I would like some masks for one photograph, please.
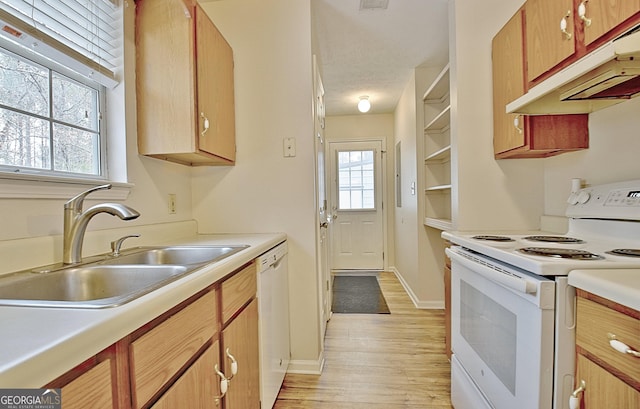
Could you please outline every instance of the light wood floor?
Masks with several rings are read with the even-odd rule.
[[[308,408],[315,409],[385,409],[450,408],[450,365],[445,354],[444,339],[444,310],[419,310],[415,308],[402,286],[393,273],[381,273],[379,277],[380,286],[392,314],[334,314],[327,327],[325,342],[325,366],[322,375],[287,374],[275,405],[274,409]]]

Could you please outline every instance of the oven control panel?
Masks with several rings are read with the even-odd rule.
[[[629,181],[600,185],[586,187],[572,194],[568,201],[569,204],[567,209],[566,216],[574,218],[596,218],[611,219],[640,220],[640,180]]]

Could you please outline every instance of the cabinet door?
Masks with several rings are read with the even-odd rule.
[[[194,38],[193,19],[185,15],[185,5],[182,0],[156,0],[152,1],[138,1],[136,5],[136,63],[138,139],[138,147],[140,154],[151,155],[192,152],[196,122],[194,109],[195,103],[194,60]]]
[[[640,11],[640,0],[583,0],[586,10],[586,16],[590,21],[589,25],[583,23],[584,31],[584,41],[587,46],[599,38],[631,16]]]
[[[231,161],[235,161],[235,126],[233,56],[232,49],[199,5],[196,5],[197,68],[198,106],[199,123],[198,130],[198,145],[199,149]]]
[[[219,364],[219,342],[215,341],[170,388],[151,408],[154,409],[172,409],[186,407],[193,409],[214,409],[219,405],[216,405],[216,399],[219,395],[219,380],[214,371],[214,366]]]
[[[526,31],[526,50],[528,73],[528,80],[532,81],[575,53],[575,32],[573,10],[573,0],[528,0],[525,5]],[[563,18],[566,22],[566,31],[570,36],[562,33],[560,28]]]
[[[581,408],[588,409],[635,408],[640,407],[640,392],[636,390],[582,355],[577,355],[577,370],[576,379],[585,381],[586,387],[582,397],[583,402]]]
[[[519,10],[500,31],[494,38],[492,44],[493,99],[494,141],[494,153],[505,152],[525,145],[524,125],[517,128],[514,124],[514,120],[524,120],[521,116],[514,114],[506,114],[505,105],[521,96],[524,92],[523,33],[523,13]]]
[[[107,360],[100,363],[61,388],[62,400],[65,409],[84,409],[88,408],[103,409],[111,409],[115,407],[113,397],[113,375],[112,360]]]
[[[231,381],[229,389],[224,399],[226,409],[259,409],[260,405],[259,374],[258,315],[258,299],[254,299],[222,332],[222,338],[223,350],[221,354],[224,368],[224,373],[229,377],[231,373],[230,362],[225,353],[228,349],[238,362],[238,372]]]

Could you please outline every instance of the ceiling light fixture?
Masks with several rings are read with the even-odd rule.
[[[365,113],[369,111],[371,107],[371,104],[368,96],[361,96],[358,103],[357,107],[360,112]]]

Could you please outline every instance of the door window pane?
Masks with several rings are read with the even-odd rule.
[[[364,210],[375,209],[375,188],[374,165],[374,150],[360,150],[358,151],[338,151],[338,203],[340,210]]]

